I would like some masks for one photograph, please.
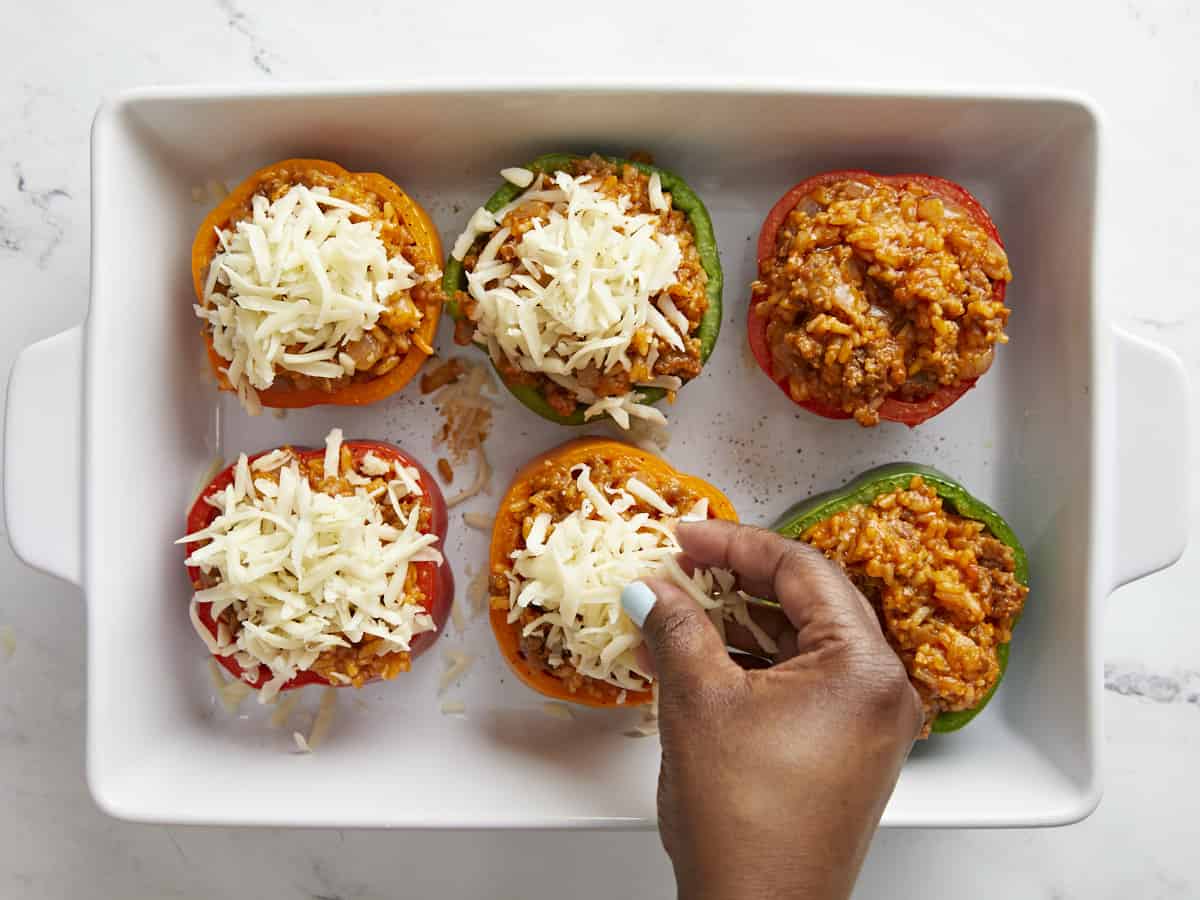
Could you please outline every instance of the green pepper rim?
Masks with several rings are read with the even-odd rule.
[[[894,463],[869,470],[840,488],[813,496],[794,505],[777,520],[771,529],[787,537],[798,540],[810,527],[854,505],[871,503],[879,495],[908,487],[913,476],[921,476],[958,515],[984,523],[993,536],[1013,550],[1016,580],[1025,587],[1029,587],[1029,566],[1027,554],[1011,526],[995,510],[972,495],[956,481],[934,468],[914,463]],[[949,733],[961,729],[976,717],[990,702],[1007,671],[1010,643],[1004,643],[997,650],[1000,673],[995,683],[979,703],[973,709],[940,713],[931,725],[933,733]]]
[[[613,165],[633,165],[647,175],[658,172],[664,190],[671,192],[674,207],[683,211],[692,225],[702,267],[708,276],[706,288],[709,304],[697,331],[701,344],[701,366],[708,362],[719,334],[722,317],[723,276],[712,220],[701,199],[680,176],[656,166],[619,157],[603,156]],[[585,405],[577,402],[575,412],[565,417],[551,407],[540,390],[531,385],[510,385],[501,375],[500,379],[521,403],[542,417],[562,425],[577,426],[589,423],[584,418]],[[466,287],[466,274],[462,261],[449,257],[446,262],[442,285],[446,299],[444,309],[456,323],[463,316],[455,298],[456,292]],[[568,153],[550,153],[538,157],[525,167],[533,172],[549,173],[563,169],[570,163],[587,157]],[[484,204],[485,209],[493,213],[513,200],[526,189],[506,181]],[[655,404],[667,395],[663,388],[638,388],[644,403]],[[474,345],[485,354],[485,348]]]

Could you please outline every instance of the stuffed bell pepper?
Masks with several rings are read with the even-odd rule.
[[[702,202],[680,177],[646,163],[607,157],[550,154],[502,173],[507,182],[473,216],[451,251],[443,284],[458,343],[476,345],[487,352],[506,385],[522,403],[545,418],[574,426],[603,415],[628,428],[631,418],[665,422],[663,415],[651,405],[697,376],[713,350],[721,322],[722,275],[712,224]]]
[[[838,490],[810,498],[789,510],[773,527],[783,535],[809,543],[841,566],[876,610],[884,634],[905,665],[925,711],[924,734],[955,731],[969,722],[988,704],[1007,668],[1012,630],[1022,612],[1028,591],[1028,559],[1017,537],[1002,517],[950,478],[927,466],[903,463],[874,468]]]
[[[797,404],[823,417],[853,418],[866,427],[888,420],[915,426],[947,408],[973,386],[992,364],[996,346],[1007,342],[1005,292],[1012,275],[998,231],[982,205],[962,187],[944,179],[922,175],[882,176],[850,169],[812,177],[793,187],[771,210],[762,227],[757,250],[758,278],[753,284],[748,320],[749,344],[760,367]]]
[[[262,407],[306,407],[320,404],[363,405],[382,399],[406,386],[431,353],[442,303],[440,238],[426,212],[393,182],[375,173],[352,173],[329,161],[291,158],[256,171],[221,202],[200,226],[192,250],[193,284],[209,358],[221,389],[235,391],[247,411],[256,415]]]
[[[533,460],[517,474],[497,510],[490,551],[490,622],[503,655],[524,684],[549,697],[595,707],[645,704],[652,699],[652,676],[638,651],[643,636],[621,609],[620,592],[630,582],[652,575],[673,579],[705,608],[719,629],[726,620],[737,621],[755,635],[764,651],[774,652],[774,646],[749,617],[744,596],[735,591],[732,574],[718,569],[684,572],[676,559],[680,549],[673,532],[674,523],[684,518],[737,520],[729,499],[706,481],[677,472],[660,458],[615,440],[581,439],[567,443]]]
[[[343,441],[340,430],[333,430],[322,449],[281,448],[253,456],[242,455],[203,489],[187,517],[186,566],[194,591],[189,610],[194,628],[219,663],[232,674],[257,689],[264,703],[281,691],[313,683],[355,687],[379,679],[390,679],[409,669],[410,661],[433,643],[447,618],[453,596],[452,572],[440,553],[447,527],[446,507],[436,482],[420,464],[393,445],[371,441]]]

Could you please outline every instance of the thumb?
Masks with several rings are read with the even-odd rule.
[[[654,666],[662,691],[693,688],[705,680],[716,677],[727,668],[738,669],[729,657],[724,642],[706,613],[691,597],[671,581],[661,578],[649,578],[628,584],[621,594],[622,607],[633,622],[641,628],[644,639],[653,657]]]

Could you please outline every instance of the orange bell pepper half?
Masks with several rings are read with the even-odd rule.
[[[205,219],[197,231],[191,254],[192,284],[199,303],[204,303],[204,288],[210,264],[217,251],[217,232],[229,228],[264,184],[289,173],[316,171],[342,180],[354,182],[392,205],[420,248],[440,268],[443,263],[442,247],[436,228],[426,211],[396,184],[378,173],[352,173],[333,162],[315,159],[294,158],[275,163],[258,170],[235,188]],[[420,326],[413,336],[413,346],[397,366],[379,377],[351,383],[330,392],[314,388],[296,389],[274,386],[257,394],[263,406],[277,408],[300,408],[318,405],[361,406],[381,400],[400,390],[410,382],[432,351],[442,304],[440,291],[429,291]],[[203,331],[209,360],[221,390],[234,390],[221,371],[229,364],[215,350],[208,327]]]
[[[595,438],[583,438],[567,442],[533,459],[517,473],[500,503],[493,527],[489,558],[489,571],[492,577],[507,571],[511,554],[517,547],[522,534],[523,514],[513,510],[530,497],[535,477],[549,467],[567,470],[578,464],[593,464],[597,461],[629,460],[636,463],[637,470],[658,481],[675,480],[689,491],[708,500],[709,517],[737,521],[737,514],[730,500],[714,486],[699,478],[678,472],[657,456],[616,440]],[[604,682],[595,682],[596,691],[572,692],[565,681],[528,660],[521,649],[521,623],[508,623],[508,608],[506,603],[500,608],[490,605],[489,618],[498,645],[507,663],[524,684],[547,697],[593,707],[639,706],[651,702],[652,691],[627,691],[624,704],[618,704],[619,688]]]

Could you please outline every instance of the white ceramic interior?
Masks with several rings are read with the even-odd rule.
[[[916,747],[884,817],[885,825],[1053,825],[1086,816],[1099,798],[1097,607],[1114,584],[1170,563],[1181,547],[1183,513],[1176,497],[1121,496],[1118,463],[1182,470],[1182,425],[1154,415],[1115,384],[1162,383],[1158,396],[1183,411],[1183,370],[1153,347],[1111,336],[1095,295],[1098,117],[1076,99],[809,93],[783,90],[412,91],[323,89],[265,93],[140,92],[103,108],[93,134],[93,300],[83,336],[82,563],[73,548],[71,479],[60,515],[50,515],[16,475],[46,451],[20,439],[33,428],[56,429],[47,409],[77,402],[79,331],[26,351],[14,375],[8,437],[8,506],[13,543],[26,559],[84,584],[89,614],[88,773],[95,799],[112,815],[139,820],[341,826],[644,826],[654,824],[658,740],[627,738],[632,713],[577,712],[574,722],[551,718],[497,658],[485,619],[454,632],[394,683],[341,694],[335,735],[314,755],[292,755],[290,733],[271,729],[249,701],[233,716],[215,702],[202,647],[187,622],[188,586],[175,538],[200,476],[214,458],[291,442],[315,444],[336,424],[349,436],[391,439],[431,463],[437,416],[415,388],[367,410],[323,408],[251,419],[207,380],[189,278],[189,245],[205,210],[191,190],[215,177],[233,184],[262,164],[289,156],[326,157],[355,170],[379,170],[400,183],[430,210],[447,244],[498,182],[497,170],[551,150],[647,151],[691,182],[713,215],[726,276],[724,330],[705,372],[667,409],[674,437],[665,454],[677,467],[710,479],[728,493],[745,521],[768,524],[792,502],[886,461],[911,460],[941,467],[1003,513],[1022,537],[1032,560],[1032,589],[1003,686],[989,709],[964,731]],[[800,412],[758,371],[746,347],[744,320],[758,227],[767,209],[791,184],[816,171],[847,167],[936,173],[963,183],[989,207],[1012,257],[1011,339],[988,376],[953,408],[914,431],[891,423],[869,430]],[[571,435],[526,411],[502,391],[488,451],[496,470],[492,492],[464,508],[489,513],[515,466]],[[465,649],[481,659],[450,696],[466,703],[464,717],[442,716],[436,691],[443,647]],[[486,537],[452,516],[448,549],[461,594],[485,558]],[[1158,525],[1117,528],[1122,512],[1138,505]],[[67,418],[62,442],[68,468],[79,445]],[[461,354],[444,325],[438,345]]]

